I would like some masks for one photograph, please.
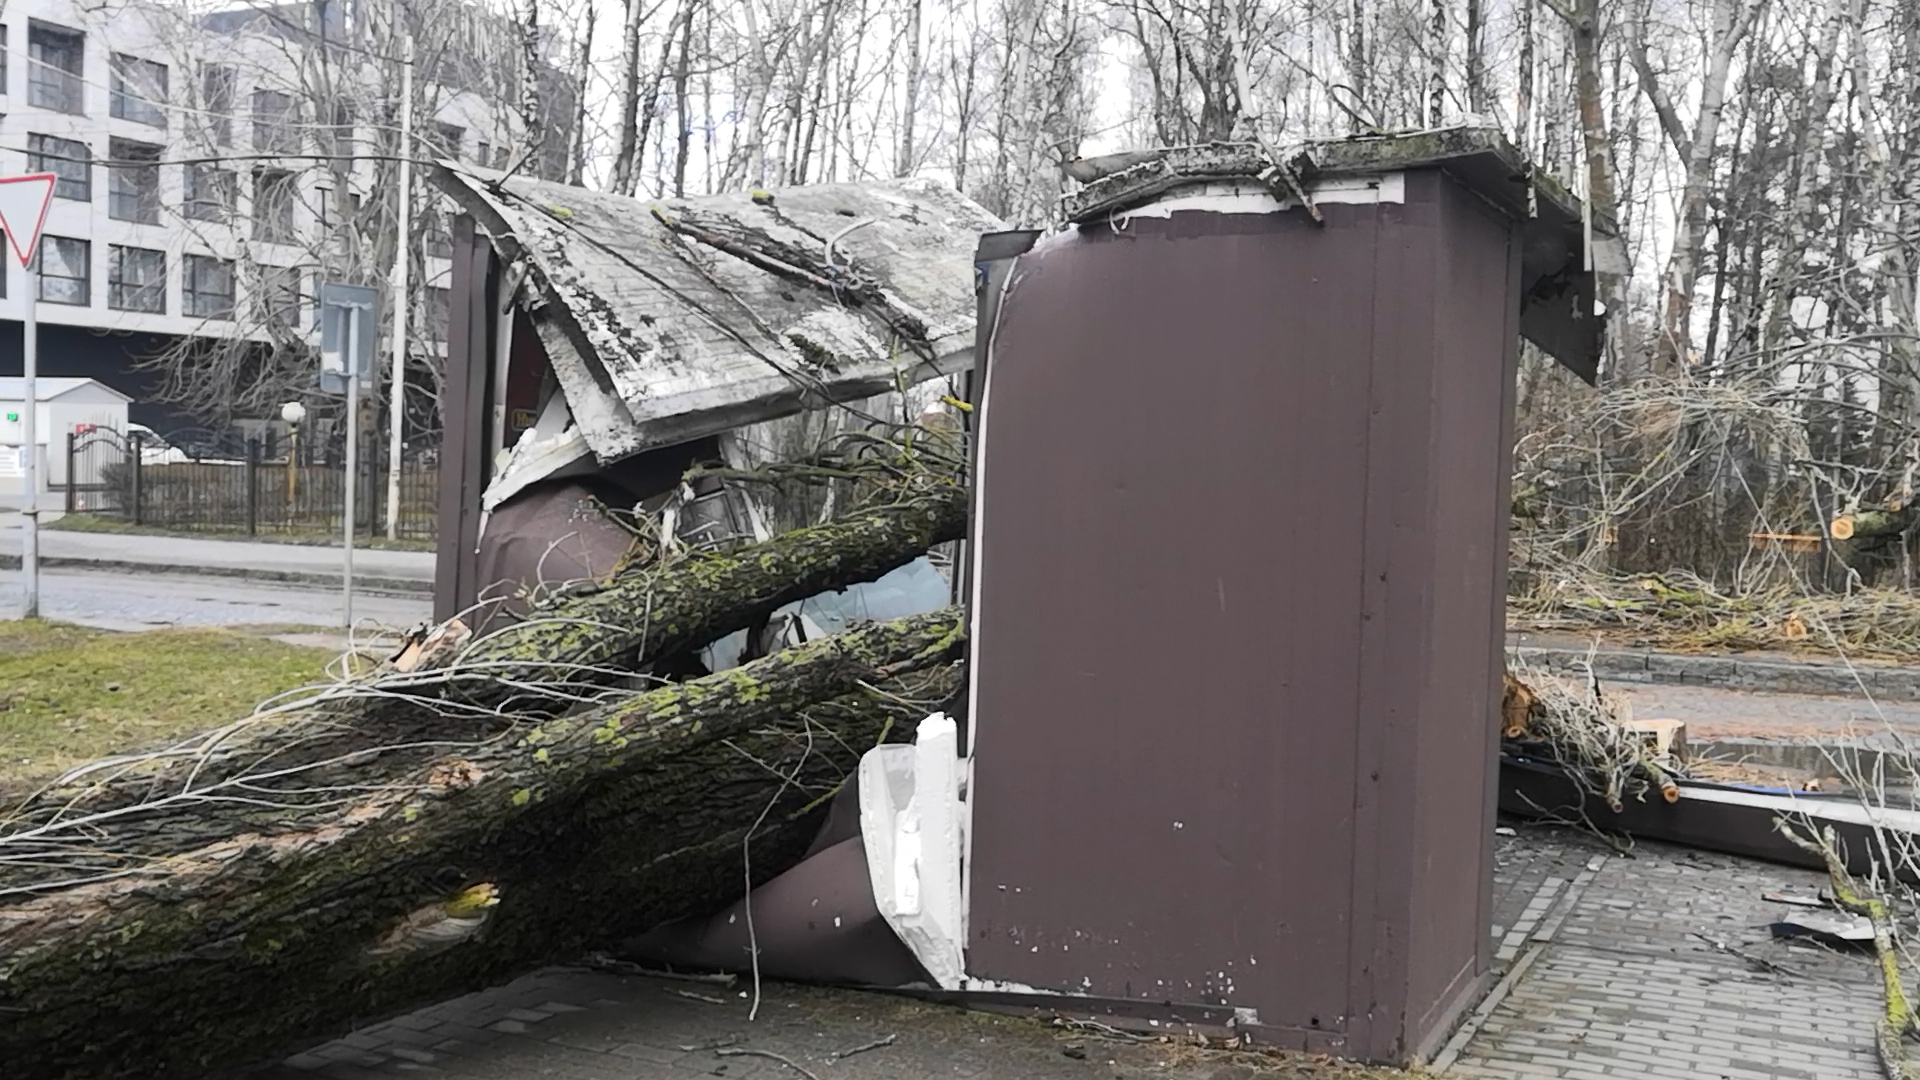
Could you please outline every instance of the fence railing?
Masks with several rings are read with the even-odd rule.
[[[260,440],[244,438],[202,439],[187,443],[97,427],[67,435],[64,506],[69,514],[95,514],[165,531],[336,538],[343,534],[348,477],[338,446],[309,453],[288,445],[264,446]],[[436,525],[437,461],[422,453],[402,460],[397,535],[407,539],[433,539]],[[384,536],[389,485],[387,462],[371,437],[360,448],[356,501],[356,534]]]

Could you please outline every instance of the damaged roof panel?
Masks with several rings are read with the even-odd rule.
[[[781,191],[653,202],[518,178],[497,185],[491,174],[443,165],[436,179],[481,224],[505,259],[526,259],[534,302],[529,305],[564,393],[595,456],[605,462],[835,401],[858,399],[971,366],[974,313],[971,255],[978,234],[1002,227],[992,215],[951,189],[926,181],[812,186]]]

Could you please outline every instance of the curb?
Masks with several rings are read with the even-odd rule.
[[[1871,736],[1815,739],[1772,739],[1753,737],[1727,737],[1702,740],[1689,745],[1689,754],[1695,760],[1712,759],[1790,769],[1825,778],[1839,776],[1836,761],[1845,768],[1869,777],[1880,775],[1891,781],[1903,780],[1909,769],[1910,752],[1897,737]]]
[[[1581,674],[1590,657],[1595,677],[1618,682],[1698,686],[1722,689],[1858,697],[1863,689],[1880,700],[1920,701],[1920,668],[1862,664],[1854,667],[1831,663],[1762,661],[1718,656],[1694,656],[1640,651],[1604,650],[1593,653],[1583,650],[1527,646],[1508,646],[1508,658],[1557,674]]]
[[[229,566],[169,564],[53,556],[42,556],[38,563],[44,568],[176,574],[246,580],[267,583],[324,586],[338,588],[343,585],[343,575]],[[410,596],[432,596],[435,584],[429,580],[385,577],[355,574],[356,592]],[[18,570],[21,564],[20,555],[0,554],[0,570]]]

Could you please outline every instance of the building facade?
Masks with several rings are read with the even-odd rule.
[[[100,8],[67,0],[13,0],[0,15],[0,175],[46,171],[59,176],[40,247],[40,370],[47,375],[94,377],[134,398],[133,419],[160,429],[207,417],[193,402],[160,404],[159,377],[141,362],[187,345],[297,354],[313,351],[316,285],[325,278],[387,283],[394,254],[400,44],[378,38],[400,11],[369,12],[323,3],[248,7],[208,14],[161,6]],[[504,21],[458,4],[480,30],[426,33],[416,45],[412,157],[501,166],[524,148],[509,92],[520,77],[503,69],[491,78],[484,33],[514,34]],[[414,170],[414,356],[443,340],[448,271],[445,217],[419,167]],[[10,258],[0,279],[0,374],[18,374],[26,273]],[[565,125],[544,124],[526,171],[543,175],[566,170]],[[543,94],[553,94],[554,70],[541,70]],[[547,103],[552,115],[571,113],[571,100]]]

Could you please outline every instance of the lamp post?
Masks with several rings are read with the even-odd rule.
[[[299,428],[306,416],[306,408],[296,400],[281,405],[280,416],[289,425],[290,439],[286,480],[287,492],[286,503],[287,523],[290,532],[294,522],[299,452]]]

